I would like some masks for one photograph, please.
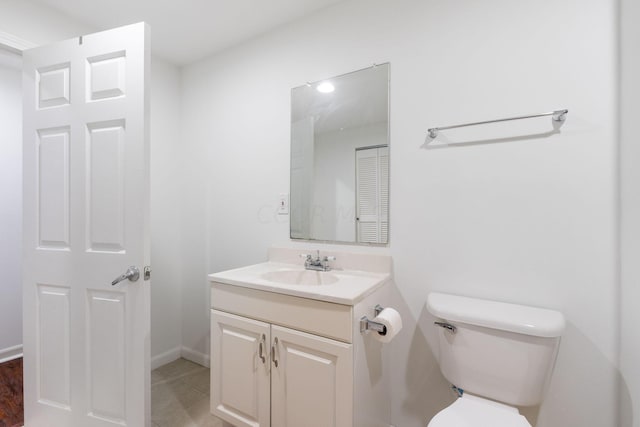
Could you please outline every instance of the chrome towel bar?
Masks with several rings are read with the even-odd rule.
[[[477,122],[448,126],[440,127],[436,127],[428,129],[429,137],[433,139],[437,137],[439,131],[444,130],[464,127],[480,125],[500,122],[525,119],[548,116],[552,116],[554,122],[563,122],[566,118],[566,114],[568,113],[568,109],[562,109],[544,113],[530,115],[499,119]]]

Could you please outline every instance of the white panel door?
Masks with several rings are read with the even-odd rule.
[[[149,186],[148,103],[149,43],[147,26],[141,23],[25,51],[23,57],[24,127],[23,165],[24,169],[23,278],[25,427],[104,427],[113,425],[139,427],[150,425],[149,388],[149,281],[144,280],[142,270],[149,262]],[[134,282],[126,280],[112,286],[112,280],[123,273],[130,265],[141,269],[140,279]]]
[[[272,387],[272,427],[353,427],[353,366],[352,345],[278,326],[272,325],[272,344],[274,348],[271,377]]]
[[[212,309],[211,318],[211,401],[210,405],[212,413],[238,427],[270,427],[270,382],[269,375],[270,357],[269,353],[270,325],[266,323],[218,311]]]

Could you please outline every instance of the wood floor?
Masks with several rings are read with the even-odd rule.
[[[23,419],[24,415],[23,408],[23,364],[22,357],[0,364],[0,427],[19,427],[23,425]]]

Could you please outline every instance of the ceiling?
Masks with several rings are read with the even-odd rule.
[[[103,30],[145,20],[151,27],[153,53],[179,65],[191,63],[224,49],[254,37],[331,5],[346,0],[156,0],[35,0],[33,1],[53,8],[97,30]]]

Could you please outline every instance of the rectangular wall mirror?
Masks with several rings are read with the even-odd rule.
[[[387,244],[389,232],[389,64],[386,63],[291,89],[291,106],[290,238],[297,239],[366,244]]]

